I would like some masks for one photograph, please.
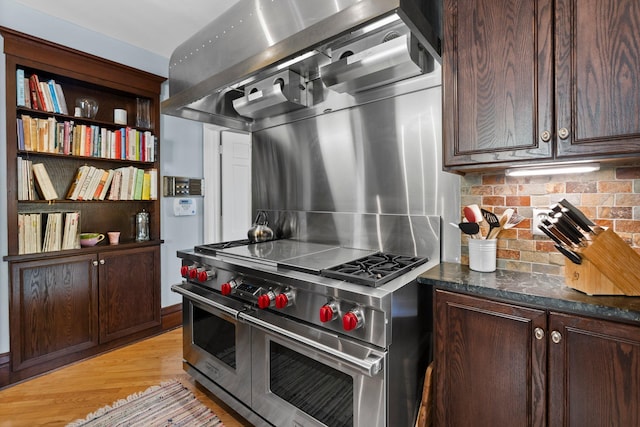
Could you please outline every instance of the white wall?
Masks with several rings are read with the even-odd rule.
[[[136,68],[162,76],[167,76],[169,59],[80,27],[76,25],[31,9],[13,0],[0,0],[0,25]],[[202,124],[176,118],[163,116],[161,122],[161,176],[168,175],[202,177]],[[194,217],[173,217],[172,200],[161,200],[162,216],[161,233],[165,243],[162,247],[162,307],[177,304],[181,300],[170,292],[170,285],[179,281],[179,261],[176,257],[176,250],[190,247],[201,242],[202,230],[202,201],[198,200],[198,215]],[[9,352],[8,275],[8,262],[0,262],[0,353]],[[6,115],[5,62],[4,55],[0,55],[0,188],[6,185]],[[6,196],[0,196],[0,257],[7,254],[7,231]],[[162,92],[167,92],[165,83]]]

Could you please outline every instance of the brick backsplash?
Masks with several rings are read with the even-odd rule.
[[[564,275],[564,266],[566,258],[555,249],[553,243],[545,236],[533,236],[531,222],[533,208],[546,209],[551,205],[565,198],[581,210],[588,217],[601,226],[611,228],[640,254],[640,166],[614,167],[610,166],[593,173],[574,175],[555,175],[531,177],[507,177],[502,173],[468,174],[461,178],[461,205],[477,204],[481,207],[500,215],[506,208],[510,208],[527,218],[513,229],[502,231],[498,237],[497,268],[529,272],[542,272],[557,275]],[[462,235],[462,262],[468,265],[468,236]]]

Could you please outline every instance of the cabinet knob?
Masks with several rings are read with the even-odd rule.
[[[558,331],[552,331],[551,334],[551,339],[553,343],[557,344],[561,342],[562,338],[562,336],[560,332]]]
[[[558,136],[562,139],[564,140],[568,138],[569,134],[569,130],[568,129],[563,127],[564,128],[559,129],[558,132]]]
[[[104,265],[105,264],[105,260],[103,259],[102,258],[99,262],[100,265]]]
[[[551,138],[551,132],[547,130],[546,130],[541,133],[540,137],[543,142],[549,142]]]
[[[544,330],[542,328],[538,327],[537,326],[534,330],[534,335],[537,340],[541,340],[544,338],[545,334]]]
[[[94,260],[93,262],[92,260],[92,265],[94,266],[98,266],[98,261]]]

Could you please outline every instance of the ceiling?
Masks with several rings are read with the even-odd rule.
[[[238,0],[123,0],[94,1],[61,0],[16,0],[20,3],[28,7],[130,44],[168,58],[176,47],[237,2]]]

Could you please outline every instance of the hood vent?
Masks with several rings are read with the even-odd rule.
[[[251,131],[357,104],[362,93],[432,71],[440,60],[440,45],[442,0],[344,0],[326,1],[304,0],[239,0],[236,4],[177,48],[171,56],[169,71],[169,98],[162,102],[162,113],[246,131]]]
[[[245,96],[233,100],[233,105],[236,111],[242,116],[257,119],[293,111],[308,106],[307,99],[307,93],[305,83],[301,76],[290,70],[287,70],[277,74],[272,77],[250,85],[245,86]]]
[[[433,59],[419,44],[417,38],[413,36],[407,27],[400,22],[392,26],[350,42],[345,45],[332,48],[331,55],[331,63],[321,68],[320,72],[322,81],[329,89],[339,92],[355,93],[416,76],[423,73],[433,71],[434,65]]]

